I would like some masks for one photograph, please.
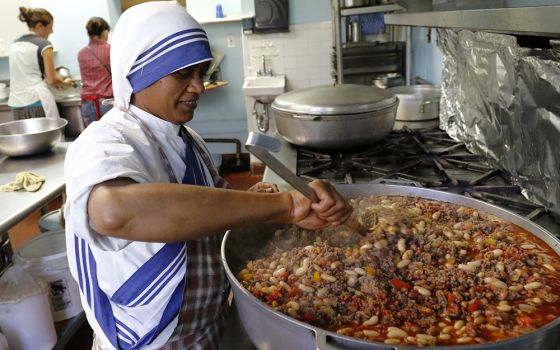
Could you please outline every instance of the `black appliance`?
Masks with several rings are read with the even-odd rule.
[[[255,7],[254,30],[255,33],[264,33],[287,32],[289,31],[289,13],[288,0],[254,0]]]

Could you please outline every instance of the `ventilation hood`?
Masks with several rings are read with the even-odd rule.
[[[560,37],[560,1],[547,0],[396,0],[395,2],[404,7],[404,11],[385,14],[385,23],[395,25],[452,28],[475,30],[481,30],[493,32],[552,37]]]

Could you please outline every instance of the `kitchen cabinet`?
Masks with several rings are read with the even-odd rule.
[[[336,66],[336,72],[337,82],[341,83],[345,82],[345,76],[348,76],[348,82],[370,84],[372,79],[376,74],[397,73],[403,73],[407,66],[406,61],[409,56],[404,54],[406,48],[404,43],[394,41],[387,43],[380,44],[364,41],[348,43],[343,37],[346,32],[343,28],[342,24],[348,23],[350,16],[378,13],[384,13],[398,11],[404,8],[397,4],[385,4],[370,6],[347,8],[340,8],[340,1],[333,1],[334,6],[333,25],[335,32]],[[364,64],[364,61],[375,63],[370,65]],[[351,74],[355,75],[350,79]],[[344,28],[348,28],[345,24]]]

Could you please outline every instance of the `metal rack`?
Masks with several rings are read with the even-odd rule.
[[[351,8],[341,8],[339,0],[332,0],[333,16],[333,32],[336,55],[336,79],[337,83],[342,83],[344,79],[344,75],[343,48],[344,47],[343,43],[341,25],[341,21],[344,17],[364,14],[379,13],[384,13],[403,10],[405,8],[397,3]],[[410,55],[410,35],[407,33],[406,55],[405,56],[408,62]],[[406,78],[409,76],[408,71],[410,65],[405,63],[405,66],[407,71]]]

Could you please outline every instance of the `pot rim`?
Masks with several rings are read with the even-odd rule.
[[[396,95],[389,91],[374,86],[354,84],[337,84],[333,85],[323,85],[310,87],[291,91],[276,97],[271,106],[273,110],[294,114],[307,115],[346,115],[372,112],[393,106],[398,103],[398,99]]]
[[[344,121],[361,119],[378,118],[385,118],[384,112],[393,109],[398,105],[399,101],[397,99],[393,104],[376,110],[363,112],[351,113],[341,114],[343,113],[331,114],[319,113],[315,114],[307,113],[296,113],[288,111],[276,110],[275,116],[281,118],[298,120],[305,121]],[[372,114],[374,113],[380,113],[378,114]]]

